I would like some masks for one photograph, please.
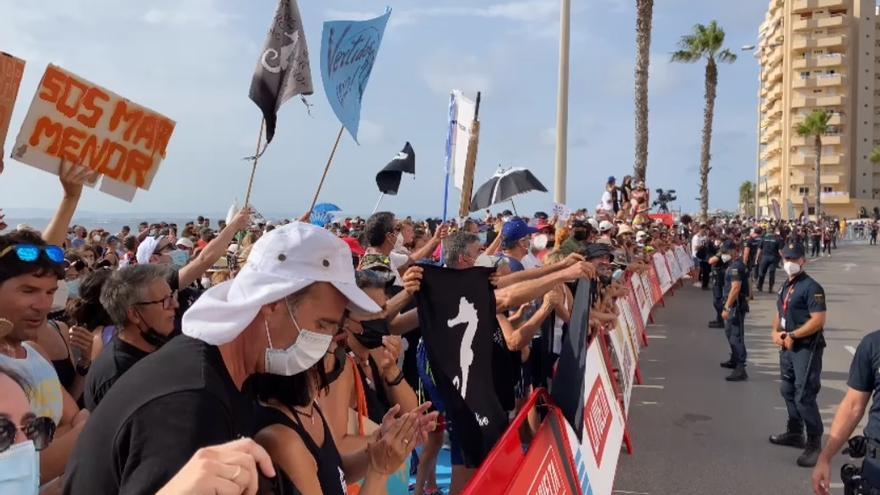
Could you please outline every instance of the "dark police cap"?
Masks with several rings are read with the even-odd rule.
[[[720,247],[720,252],[723,253],[731,253],[735,251],[737,246],[736,245],[733,241],[728,239],[724,241]]]
[[[797,259],[805,257],[805,250],[803,245],[799,243],[789,243],[784,246],[782,250],[782,254],[784,258],[793,259]]]
[[[611,245],[602,243],[594,243],[586,246],[583,253],[585,258],[588,260],[599,258],[607,256],[613,260],[613,248]]]

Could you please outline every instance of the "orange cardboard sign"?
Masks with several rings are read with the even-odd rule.
[[[59,173],[60,160],[86,165],[101,175],[101,190],[131,202],[137,189],[148,190],[165,155],[176,122],[50,63],[43,76],[16,141],[12,157],[24,163],[55,174]]]
[[[2,158],[5,154],[4,149],[4,145],[10,123],[15,102],[22,78],[25,65],[24,61],[6,53],[0,51],[0,174],[3,170],[3,165]]]

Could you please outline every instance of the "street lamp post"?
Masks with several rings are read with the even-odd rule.
[[[560,25],[559,64],[558,98],[557,103],[556,142],[555,172],[554,185],[554,199],[556,203],[562,204],[566,202],[567,147],[568,117],[569,64],[570,38],[570,8],[571,0],[561,0]]]
[[[763,75],[763,64],[758,60],[759,73],[757,95],[757,129],[756,162],[755,203],[754,214],[756,219],[760,217],[759,192],[760,176],[762,131],[761,120],[761,91]],[[755,45],[746,45],[740,48],[743,51],[752,51],[756,49]],[[755,52],[756,59],[760,57],[760,50]]]

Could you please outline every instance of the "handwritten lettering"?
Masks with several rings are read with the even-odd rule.
[[[352,91],[357,91],[354,95],[360,103],[376,57],[382,33],[374,28],[370,27],[356,33],[352,33],[352,25],[347,25],[340,34],[332,27],[329,33],[329,48],[327,52],[327,63],[328,73],[331,79],[335,79],[337,72],[345,70],[351,71],[336,84],[336,97],[340,105],[345,105],[346,100],[351,96]]]

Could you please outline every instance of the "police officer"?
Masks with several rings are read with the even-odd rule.
[[[723,304],[722,316],[725,323],[725,332],[731,351],[730,360],[721,363],[721,367],[734,370],[731,374],[726,377],[726,381],[743,381],[748,378],[745,370],[747,353],[744,341],[744,327],[745,315],[748,311],[747,295],[749,291],[748,270],[740,257],[737,244],[731,240],[723,242],[720,251],[722,260],[727,266],[724,276],[724,282],[722,298]]]
[[[758,291],[762,293],[765,277],[769,270],[769,281],[768,292],[773,292],[773,288],[775,283],[775,274],[779,258],[779,251],[782,245],[782,241],[777,229],[776,232],[771,231],[764,235],[761,241],[757,256],[759,260],[759,272],[757,284]]]
[[[825,495],[829,494],[831,460],[847,442],[863,416],[865,409],[872,394],[877,398],[880,390],[880,329],[867,335],[863,338],[855,352],[851,365],[847,384],[848,388],[833,420],[828,441],[820,456],[812,474],[813,490],[818,495]],[[868,443],[867,453],[862,465],[862,493],[880,493],[880,430],[880,400],[875,399],[869,412],[868,421],[864,434]]]
[[[709,321],[708,328],[724,328],[725,326],[722,316],[722,311],[724,306],[723,301],[724,275],[727,268],[727,263],[723,261],[721,254],[718,250],[722,243],[720,239],[714,238],[711,249],[712,255],[708,258],[708,262],[711,272],[711,283],[713,294],[713,305],[716,315],[715,319]]]
[[[755,227],[751,232],[744,242],[743,247],[743,254],[742,259],[746,266],[749,277],[751,279],[757,280],[758,271],[757,268],[757,254],[760,249],[760,246],[763,234],[763,229],[760,227]],[[749,295],[750,299],[754,299],[751,290],[750,290]],[[755,287],[750,286],[750,289]]]
[[[809,467],[816,465],[820,450],[823,426],[816,398],[821,386],[820,379],[825,342],[823,331],[826,318],[825,290],[804,271],[805,254],[803,245],[790,243],[783,247],[784,270],[788,276],[780,291],[777,302],[777,314],[774,320],[772,337],[775,344],[780,347],[781,394],[786,403],[788,420],[786,432],[770,436],[770,443],[806,449],[797,460],[798,466]],[[807,435],[804,439],[804,425]]]

